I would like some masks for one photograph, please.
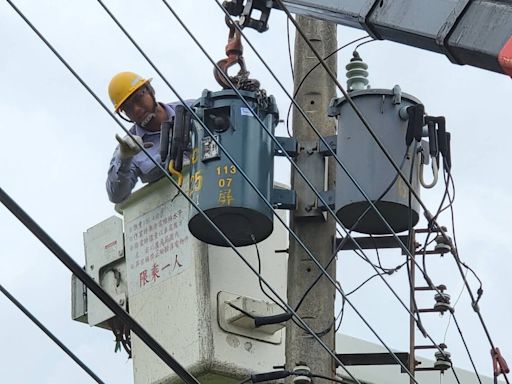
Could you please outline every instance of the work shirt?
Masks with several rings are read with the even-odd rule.
[[[144,183],[148,183],[153,182],[161,178],[164,174],[144,152],[140,152],[131,158],[122,160],[120,157],[119,146],[117,146],[110,164],[106,184],[107,193],[110,201],[114,203],[120,203],[128,197],[139,179]],[[160,131],[149,131],[135,123],[130,129],[130,133],[140,136],[144,143],[149,142],[153,143],[152,147],[145,149],[149,154],[157,163],[161,163],[160,150]],[[165,109],[168,116],[168,120],[175,116],[175,106],[182,104],[179,102],[166,104],[160,103]],[[192,105],[193,100],[187,100],[187,105]]]

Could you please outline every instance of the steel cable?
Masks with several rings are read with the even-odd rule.
[[[390,162],[421,206],[424,209],[425,215],[430,224],[435,224],[443,237],[446,241],[451,242],[446,232],[436,221],[405,176],[399,169],[395,162],[373,131],[366,120],[348,94],[341,85],[327,65],[322,59],[311,43],[307,38],[287,8],[281,0],[275,0],[283,11],[287,14],[289,20],[295,25],[296,29],[301,35],[311,50],[321,63],[324,68],[340,90],[358,117]],[[479,309],[473,293],[464,275],[457,249],[453,246],[452,253],[456,262],[457,266],[472,300],[473,308],[479,319],[492,349],[494,350],[495,347],[486,324]],[[506,382],[510,384],[507,375],[503,373]]]
[[[22,312],[44,333],[56,344],[89,375],[95,381],[100,384],[104,384],[104,382],[82,361],[67,347],[48,329],[44,325],[25,307],[5,288],[0,284],[0,291]]]

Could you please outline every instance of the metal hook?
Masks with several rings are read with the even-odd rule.
[[[231,24],[228,38],[228,42],[225,49],[227,57],[217,62],[218,68],[214,68],[214,76],[216,80],[224,89],[231,88],[231,87],[226,77],[229,77],[227,69],[236,64],[240,65],[240,69],[237,76],[246,76],[248,74],[243,56],[243,48],[241,40],[241,34],[238,28]],[[226,75],[222,76],[221,72]]]

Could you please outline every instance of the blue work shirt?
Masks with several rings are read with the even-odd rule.
[[[110,201],[114,203],[120,203],[128,197],[139,179],[144,183],[148,183],[153,182],[163,177],[163,173],[145,153],[141,151],[132,158],[121,160],[119,154],[119,146],[117,146],[110,164],[106,185],[107,193]],[[160,131],[153,132],[145,129],[137,124],[135,124],[129,129],[130,133],[140,136],[144,143],[149,142],[153,143],[152,147],[145,149],[149,154],[157,163],[161,163],[160,150]],[[165,109],[168,116],[168,120],[175,116],[175,106],[182,104],[179,102],[166,104],[160,103]],[[194,100],[187,100],[186,103],[191,106]]]

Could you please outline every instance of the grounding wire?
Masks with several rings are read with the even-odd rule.
[[[355,48],[354,51],[357,51],[357,49],[364,45],[377,40],[374,39],[374,38],[368,35],[369,36],[366,36],[371,38],[371,40],[359,43]]]
[[[292,58],[291,45],[290,34],[290,30],[289,19],[287,18],[286,26],[287,34],[287,41],[288,55],[289,59],[292,78],[293,79],[295,78],[294,69],[294,64]]]
[[[472,356],[463,334],[456,317],[453,308],[450,312],[454,322],[456,326],[463,344],[472,366],[479,383],[482,384],[482,380],[480,378],[480,374],[479,374]],[[446,327],[446,330],[448,330],[448,327]],[[450,325],[449,323],[448,326]]]
[[[404,182],[422,207],[425,215],[429,224],[436,224],[440,233],[446,241],[451,242],[445,230],[437,224],[436,220],[434,219],[424,203],[403,174],[399,169],[397,165],[369,125],[364,117],[348,94],[322,59],[312,44],[307,38],[298,24],[293,18],[290,12],[281,0],[275,0],[283,11],[285,12],[314,54],[320,61],[325,70],[333,80],[355,112],[358,117],[385,155],[391,164],[397,171]],[[452,253],[472,301],[472,306],[480,321],[490,345],[494,349],[495,347],[486,324],[479,309],[473,293],[466,278],[464,276],[464,271],[462,270],[461,261],[456,248],[452,248]],[[506,383],[510,384],[507,375],[503,373]]]
[[[461,329],[452,309],[450,312],[451,313],[451,317],[453,317],[455,323],[460,337],[462,341],[469,358],[472,366],[479,382],[481,384],[482,384],[482,382],[479,374],[471,354],[467,344],[464,337]]]
[[[22,312],[42,331],[56,344],[73,360],[87,373],[99,384],[104,384],[104,382],[83,362],[68,348],[49,330],[45,326],[25,307],[12,295],[9,292],[9,291],[0,284],[0,291]]]
[[[453,239],[456,249],[457,247],[453,207],[453,204],[455,192],[455,185],[449,168],[447,168],[445,179],[447,186],[446,195],[448,196],[449,204],[446,208],[449,208],[451,213],[452,231]],[[477,377],[480,384],[482,384],[482,382],[479,374],[468,346],[467,345],[460,326],[455,315],[455,307],[459,301],[461,297],[464,290],[464,284],[456,300],[451,308],[450,312],[451,316],[450,319],[453,318],[457,328],[458,332],[463,343],[475,373]],[[466,279],[468,271],[471,271],[476,278],[479,282],[480,286],[477,292],[478,296],[477,303],[480,298],[483,292],[482,286],[482,282],[478,276],[470,267],[465,264],[461,262],[466,268],[466,271],[463,276]],[[448,188],[448,184],[450,180],[453,188],[453,196],[449,193]],[[449,327],[451,322],[449,322],[446,328],[445,333],[445,339]],[[440,210],[441,213],[443,210]]]
[[[288,58],[289,58],[290,68],[292,77],[292,81],[295,77],[294,68],[294,64],[293,62],[291,48],[289,19],[287,18],[286,24],[287,38]],[[286,130],[287,132],[289,137],[292,137],[293,135],[290,129],[288,121],[288,117],[287,116],[286,125]]]
[[[50,237],[0,188],[0,199],[8,208],[12,208],[11,212],[23,223],[27,223],[27,228],[39,239],[98,297],[104,297],[104,303],[125,322],[129,324],[132,330],[164,361],[182,378],[188,375],[191,379],[186,379],[185,383],[198,383],[198,381],[182,368],[177,372],[173,368],[177,363],[156,341],[148,343],[146,339],[152,340],[151,336],[141,327],[121,308],[102,290],[76,263],[54,240]],[[164,169],[157,161],[153,159],[144,147],[140,144],[141,151],[162,171],[167,178],[183,195],[187,200],[204,218],[208,223],[238,255],[247,266],[257,275],[257,271],[240,253],[234,245],[205,213],[194,202],[170,175],[166,174]],[[127,134],[131,135],[129,131],[118,121],[116,117],[83,80],[79,76],[63,58],[39,32],[15,5],[11,1],[7,1],[38,36],[52,51],[66,67],[99,103]],[[350,377],[360,384],[359,380],[352,375],[338,358],[329,348],[309,327],[277,293],[266,281],[262,276],[261,279],[274,295],[279,298],[284,305],[320,344],[340,365]],[[168,358],[172,359],[172,363],[168,363]]]

